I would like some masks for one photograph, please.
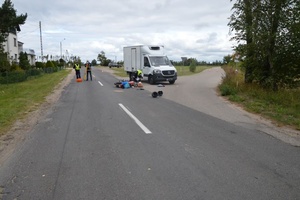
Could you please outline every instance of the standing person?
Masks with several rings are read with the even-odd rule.
[[[80,71],[81,67],[78,63],[77,63],[75,63],[73,67],[75,69],[76,75],[76,79],[82,78],[81,77]]]
[[[88,60],[85,65],[86,69],[86,74],[87,72],[86,77],[86,81],[88,81],[90,75],[91,82],[92,80],[92,75],[91,68],[91,64]]]

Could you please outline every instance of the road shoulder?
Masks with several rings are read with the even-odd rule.
[[[28,113],[24,113],[25,117],[23,119],[17,120],[9,131],[0,137],[0,167],[8,157],[12,154],[19,143],[25,140],[27,135],[33,128],[37,124],[42,120],[45,115],[45,113],[49,113],[54,104],[58,101],[64,89],[71,81],[74,76],[73,70],[71,70],[67,77],[60,82],[51,93],[46,97],[45,102],[40,105],[37,105],[36,109]]]

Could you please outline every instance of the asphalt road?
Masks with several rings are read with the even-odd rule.
[[[160,90],[155,87],[145,90],[115,88],[113,84],[117,79],[108,73],[97,70],[93,70],[94,80],[77,83],[74,78],[65,89],[61,97],[52,110],[46,113],[40,122],[32,131],[24,141],[1,167],[0,172],[0,199],[73,199],[173,199],[239,199],[300,199],[300,149],[275,138],[249,126],[231,122],[181,104],[163,97],[155,99],[151,97],[151,89]],[[180,87],[179,83],[168,87]]]

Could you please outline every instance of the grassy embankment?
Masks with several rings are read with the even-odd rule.
[[[219,87],[222,96],[227,96],[229,100],[238,104],[244,107],[247,111],[258,114],[275,122],[279,127],[284,125],[289,126],[295,129],[300,130],[300,88],[296,89],[282,89],[276,92],[269,90],[263,89],[255,84],[244,84],[244,76],[242,71],[235,72],[235,68],[229,67],[223,67],[226,72],[226,77],[224,77],[223,82]]]
[[[44,101],[46,96],[50,94],[58,83],[64,79],[69,73],[69,70],[64,70],[50,74],[46,74],[30,80],[23,82],[11,84],[1,84],[0,87],[0,136],[4,134],[13,124],[17,119],[21,119],[25,117],[27,113],[35,109]]]

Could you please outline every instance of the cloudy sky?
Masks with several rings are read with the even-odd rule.
[[[97,59],[97,55],[103,50],[107,58],[118,61],[123,60],[123,47],[125,46],[145,44],[165,46],[165,52],[171,60],[180,61],[182,57],[195,58],[199,61],[208,61],[223,60],[224,56],[232,53],[233,42],[230,41],[228,19],[231,13],[232,3],[228,0],[120,0],[53,0],[49,1],[23,0],[11,0],[18,15],[27,13],[28,16],[25,24],[21,26],[21,31],[18,36],[18,40],[24,43],[23,47],[35,50],[37,56],[41,56],[41,47],[39,22],[41,22],[42,42],[44,55],[60,56],[60,42],[62,45],[62,54],[66,56],[79,56],[84,63],[87,60]]]

